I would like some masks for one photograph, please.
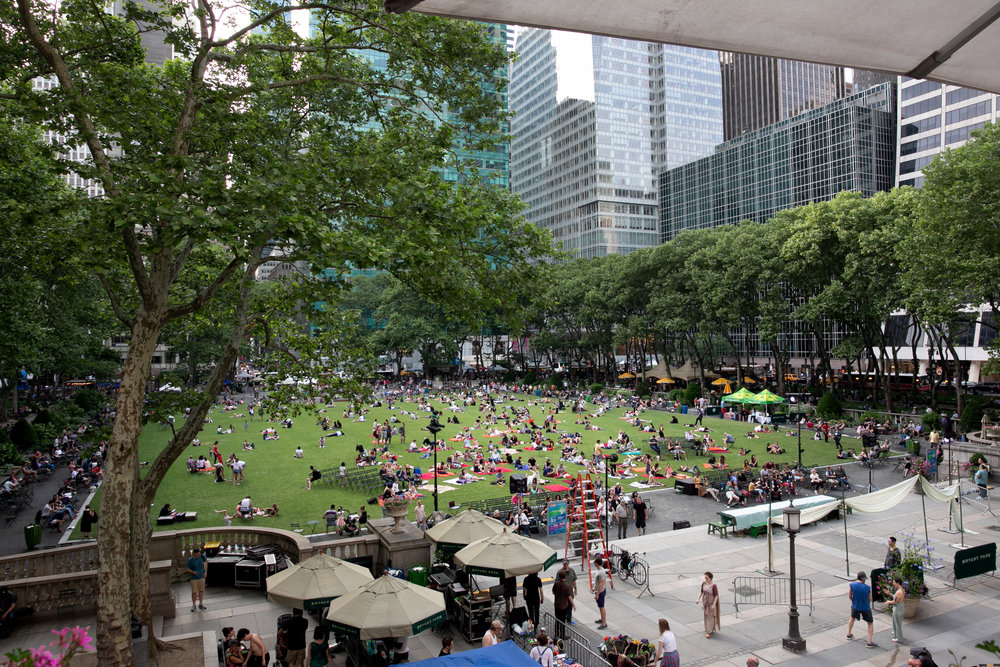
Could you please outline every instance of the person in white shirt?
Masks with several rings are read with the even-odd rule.
[[[499,620],[493,620],[491,627],[485,634],[482,641],[482,647],[488,647],[500,643],[504,626]]]
[[[658,620],[658,625],[660,634],[657,643],[656,659],[655,663],[664,667],[679,667],[680,663],[676,639],[674,634],[670,629],[668,621],[662,618]]]
[[[541,630],[536,639],[536,646],[530,651],[530,658],[543,667],[554,667],[554,651],[549,645],[549,639],[545,632]]]

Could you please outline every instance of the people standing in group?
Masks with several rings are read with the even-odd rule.
[[[698,598],[695,603],[700,603],[703,607],[705,635],[708,638],[721,627],[718,589],[713,580],[714,578],[712,572],[706,571],[704,574],[704,580],[700,587]]]
[[[572,623],[571,618],[572,612],[575,608],[575,594],[571,585],[568,583],[566,573],[563,569],[556,572],[556,580],[553,586],[552,590],[554,601],[554,608],[556,620],[561,622],[557,627],[557,632],[559,637],[565,637],[564,624]]]
[[[679,667],[680,663],[679,658],[679,654],[675,635],[670,629],[669,622],[661,617],[658,621],[659,636],[657,641],[656,658],[656,665],[659,667]]]
[[[607,574],[605,570],[605,560],[602,554],[598,554],[595,559],[595,564],[597,568],[597,572],[594,578],[594,597],[601,617],[595,621],[598,625],[598,629],[605,629],[607,626],[606,611],[605,607],[607,588]]]
[[[896,538],[893,536],[888,537],[888,544],[887,553],[884,562],[884,567],[887,569],[891,569],[899,565],[902,561],[902,556],[897,544]]]
[[[902,579],[898,576],[894,576],[892,580],[895,589],[892,600],[888,603],[891,608],[892,616],[892,641],[899,644],[902,640],[902,625],[905,609],[904,604],[905,592],[903,588]]]
[[[190,580],[192,599],[192,604],[191,611],[194,612],[198,609],[203,610],[208,609],[204,604],[205,581],[207,574],[207,560],[200,548],[195,548],[187,562],[187,571],[190,576]]]
[[[540,604],[544,602],[544,596],[542,588],[542,583],[537,573],[530,573],[524,579],[522,583],[522,587],[525,604],[529,618],[533,626],[537,628],[539,624]]]
[[[628,510],[624,498],[618,498],[615,510],[615,515],[618,525],[618,539],[623,539],[627,537],[628,519]]]
[[[867,647],[874,649],[875,645],[872,640],[873,634],[873,619],[871,609],[871,602],[872,596],[871,587],[866,584],[867,574],[863,571],[859,571],[856,580],[849,585],[849,598],[851,602],[851,615],[848,626],[847,640],[853,640],[853,627],[856,620],[864,619],[867,624]]]
[[[253,633],[248,628],[241,628],[237,634],[237,642],[247,642],[249,651],[246,663],[247,667],[264,667],[265,663],[265,656],[267,653],[267,648],[259,634]]]
[[[545,632],[541,630],[536,639],[536,646],[530,651],[530,658],[543,667],[554,667],[555,663],[553,650],[549,645],[549,638]]]
[[[641,497],[638,492],[634,492],[632,506],[634,523],[638,535],[642,535],[646,533],[646,526],[647,506]]]
[[[292,617],[283,623],[282,628],[284,632],[286,644],[286,653],[285,662],[288,667],[303,667],[306,649],[306,635],[309,624],[308,620],[303,616],[303,610],[299,608],[293,608]]]

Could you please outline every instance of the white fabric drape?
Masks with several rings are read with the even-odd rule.
[[[961,494],[960,481],[943,489],[939,489],[932,484],[926,479],[921,477],[921,486],[926,496],[937,502],[949,502],[949,513],[952,519],[952,523],[958,531],[965,532],[962,525],[961,514],[957,506],[957,502]]]
[[[879,513],[890,509],[903,500],[916,484],[919,476],[914,476],[897,484],[878,491],[848,499],[844,502],[855,512],[868,513]]]
[[[831,512],[841,507],[841,500],[835,500],[830,502],[806,508],[800,510],[800,524],[805,525],[817,521],[823,518]],[[772,517],[772,523],[784,527],[784,515],[780,514]]]

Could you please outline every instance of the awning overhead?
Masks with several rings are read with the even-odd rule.
[[[489,0],[385,0],[388,11],[412,10],[424,13],[511,24],[567,30],[710,49],[750,53],[908,75],[1000,93],[1000,4],[995,0],[964,0],[958,3],[935,0],[843,0],[825,3],[797,0],[632,0],[624,4],[617,0]]]

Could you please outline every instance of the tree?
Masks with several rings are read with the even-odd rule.
[[[58,134],[57,150],[85,152],[88,159],[61,167],[100,184],[101,195],[79,203],[79,218],[70,235],[89,269],[99,277],[118,321],[130,333],[102,490],[102,529],[99,540],[98,659],[105,666],[133,664],[128,617],[133,609],[149,625],[148,571],[149,505],[166,470],[194,436],[239,351],[250,312],[251,285],[266,248],[338,275],[352,268],[388,271],[432,301],[460,312],[466,303],[497,307],[532,291],[532,259],[549,249],[546,235],[516,218],[521,206],[509,194],[466,177],[460,185],[444,184],[439,170],[455,163],[452,148],[457,142],[472,148],[496,141],[505,115],[491,89],[502,90],[506,58],[503,47],[486,41],[481,27],[412,14],[387,16],[378,3],[308,3],[319,27],[314,37],[304,38],[291,29],[288,4],[253,1],[237,7],[208,0],[162,0],[148,9],[126,2],[122,15],[107,14],[99,3],[63,2],[56,13],[42,0],[20,0],[0,6],[0,94],[12,101],[13,112]],[[165,325],[199,314],[228,290],[233,296],[229,335],[190,417],[140,478],[136,445],[143,421],[143,393],[153,352]],[[159,32],[177,56],[161,66],[144,64],[139,32]],[[31,88],[36,77],[51,77],[57,85]],[[223,20],[235,14],[248,18],[238,29]],[[197,249],[213,247],[215,259],[197,258]],[[378,53],[386,69],[373,68],[371,55]]]

